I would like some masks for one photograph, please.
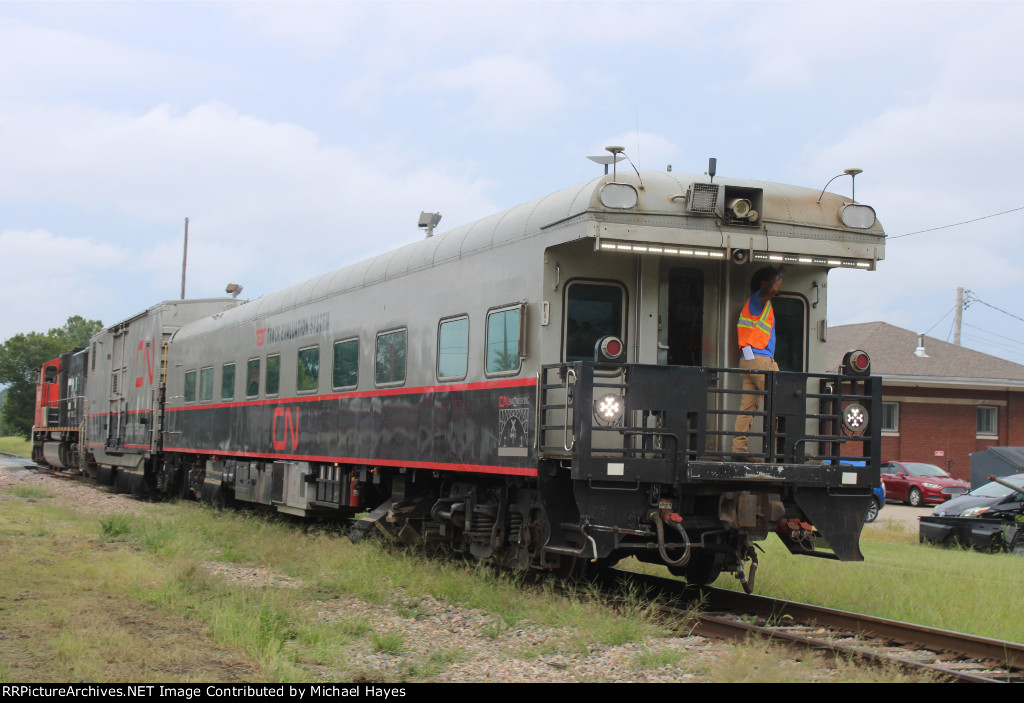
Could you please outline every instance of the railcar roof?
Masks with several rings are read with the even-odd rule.
[[[539,235],[550,236],[552,245],[586,236],[584,228],[555,226],[589,213],[596,219],[659,216],[683,217],[687,214],[681,198],[693,182],[708,183],[708,176],[650,171],[634,172],[618,171],[616,182],[630,184],[637,188],[640,201],[630,212],[603,207],[600,198],[600,187],[613,180],[610,174],[564,189],[538,199],[331,272],[239,306],[182,328],[177,338],[198,336],[214,328],[221,329],[226,325],[241,324],[348,291],[372,285]],[[849,199],[827,192],[818,203],[819,190],[762,181],[716,177],[715,184],[762,189],[764,196],[761,218],[764,223],[839,229],[838,211]],[[879,223],[861,232],[885,237]]]

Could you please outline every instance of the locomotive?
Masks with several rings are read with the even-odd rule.
[[[255,300],[213,299],[165,301],[94,336],[88,348],[68,354],[41,369],[35,457],[60,468],[84,472],[127,491],[263,504],[292,515],[355,517],[354,535],[376,530],[394,540],[440,542],[468,555],[519,568],[578,573],[633,556],[703,585],[729,570],[751,591],[758,561],[754,545],[774,531],[793,554],[860,561],[859,538],[872,489],[879,484],[881,385],[865,353],[852,349],[839,369],[825,370],[827,274],[837,268],[872,270],[884,255],[884,234],[872,208],[839,195],[769,182],[637,170],[603,176],[350,266]],[[788,266],[782,292],[774,298],[780,371],[739,370],[735,323],[754,269],[767,264]],[[741,458],[730,452],[745,374],[763,374],[762,407],[748,433],[752,449]]]

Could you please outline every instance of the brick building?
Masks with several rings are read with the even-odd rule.
[[[828,328],[827,368],[837,369],[844,353],[852,349],[864,349],[872,359],[872,374],[883,377],[882,460],[917,461],[939,465],[957,477],[970,481],[970,454],[995,446],[1024,446],[1024,366],[929,337],[923,337],[923,354],[918,350],[921,340],[916,333],[880,321]]]

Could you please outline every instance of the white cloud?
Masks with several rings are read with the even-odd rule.
[[[457,68],[440,71],[426,78],[426,82],[440,90],[452,94],[453,102],[462,103],[461,94],[470,95],[466,108],[454,110],[463,113],[461,119],[486,130],[502,130],[522,127],[543,120],[545,116],[560,109],[566,101],[566,91],[557,78],[540,62],[509,55],[478,57]]]

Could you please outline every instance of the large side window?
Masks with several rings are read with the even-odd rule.
[[[222,368],[222,383],[221,400],[230,400],[234,398],[235,386],[235,363],[225,363]]]
[[[465,378],[467,374],[468,358],[469,318],[464,316],[459,318],[442,321],[439,326],[438,336],[437,373],[438,378],[444,380],[460,380]]]
[[[261,363],[259,358],[248,360],[247,364],[246,385],[246,398],[254,398],[259,395],[260,377],[260,367]]]
[[[807,324],[807,303],[802,297],[789,295],[778,295],[772,301],[775,317],[776,343],[775,360],[781,371],[806,372]]]
[[[487,374],[517,373],[521,366],[520,345],[521,313],[521,306],[517,306],[494,310],[487,314],[486,363]]]
[[[192,402],[196,400],[196,370],[190,370],[185,373],[183,395],[185,402]]]
[[[334,351],[332,381],[332,387],[336,389],[356,387],[358,382],[358,371],[359,339],[350,339],[334,342]]]
[[[624,341],[624,317],[623,313],[625,294],[624,289],[618,284],[597,283],[578,281],[569,284],[566,289],[565,339],[565,361],[593,360],[596,342],[603,337],[613,335]]]
[[[212,366],[200,369],[199,386],[199,397],[201,401],[212,401],[214,385],[214,370]]]
[[[377,385],[399,384],[404,383],[406,376],[407,350],[407,330],[402,329],[393,331],[380,333],[377,337],[375,361],[375,381]]]
[[[280,374],[280,365],[281,359],[279,354],[267,355],[266,374],[266,380],[265,391],[267,396],[276,395],[279,393]]]
[[[319,347],[315,346],[299,350],[297,360],[297,391],[302,392],[317,391],[319,382]]]

